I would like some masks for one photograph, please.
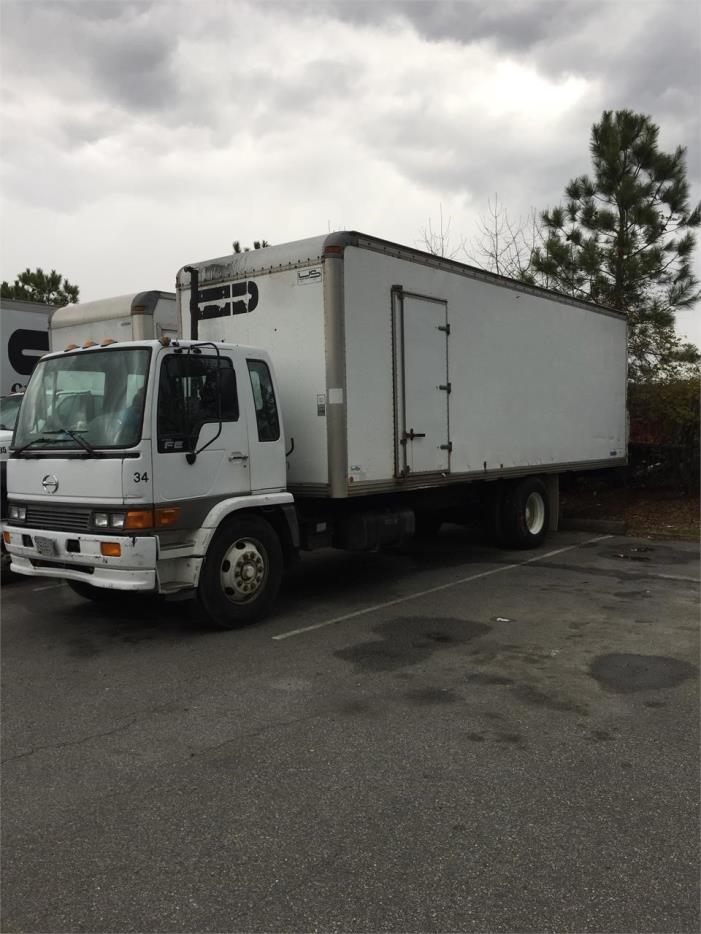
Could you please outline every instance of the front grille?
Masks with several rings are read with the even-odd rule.
[[[27,503],[26,526],[30,528],[76,532],[87,531],[90,527],[91,507],[85,507],[63,504]]]

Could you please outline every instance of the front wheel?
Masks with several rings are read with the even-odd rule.
[[[208,550],[200,576],[198,588],[198,600],[209,619],[221,629],[233,629],[260,619],[269,611],[278,593],[282,578],[283,564],[282,550],[277,534],[267,522],[258,516],[245,516],[228,521],[217,533]]]
[[[540,478],[530,477],[509,484],[495,501],[496,537],[501,546],[525,549],[537,547],[545,540],[549,523],[549,508],[546,486]]]

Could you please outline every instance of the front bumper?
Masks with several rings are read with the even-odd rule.
[[[19,574],[81,581],[96,587],[128,591],[155,591],[157,587],[157,573],[158,542],[155,536],[114,536],[48,531],[4,524],[3,531],[9,533],[11,540],[5,544],[11,558],[11,570]],[[103,542],[121,544],[121,557],[106,557],[101,554],[100,546]],[[53,542],[52,554],[41,553],[36,544],[36,537]],[[70,540],[73,547],[78,541],[79,551],[69,550],[67,544]]]

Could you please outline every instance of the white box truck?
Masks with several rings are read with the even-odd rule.
[[[557,522],[557,478],[562,472],[622,465],[626,460],[626,320],[623,315],[360,233],[342,232],[184,266],[176,277],[182,339],[102,341],[48,355],[39,365],[23,400],[8,471],[10,514],[3,533],[16,572],[63,578],[80,594],[94,599],[121,589],[197,596],[207,616],[225,629],[262,616],[274,602],[284,569],[303,550],[329,546],[360,550],[398,543],[415,530],[434,531],[443,520],[480,510],[497,541],[509,547],[534,547]],[[61,412],[61,392],[90,396],[90,417],[66,422]]]
[[[48,351],[60,349],[75,340],[82,342],[114,332],[123,341],[166,336],[177,337],[179,324],[174,293],[152,290],[82,303],[72,303],[62,307],[24,301],[2,300],[3,386],[9,386],[10,392],[0,398],[0,516],[5,518],[7,510],[6,479],[6,464],[22,393],[30,376],[40,357]],[[64,390],[60,400],[64,414],[68,414],[68,408],[83,404],[87,398],[85,394],[75,394]],[[8,556],[3,544],[1,553],[3,568],[7,563]]]
[[[164,335],[174,337],[178,335],[179,322],[174,293],[157,290],[151,290],[69,305],[56,309],[49,320],[50,350],[62,350],[67,344],[74,343],[81,345],[87,340],[99,341],[108,334],[117,341],[157,339]]]

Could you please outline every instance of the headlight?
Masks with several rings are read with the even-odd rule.
[[[13,504],[10,504],[9,509],[9,519],[22,522],[26,521],[26,507]]]
[[[107,513],[103,513],[94,513],[93,518],[93,522],[96,527],[101,528],[107,528],[109,523],[109,518]]]
[[[114,513],[110,515],[110,526],[113,528],[123,529],[125,522],[125,513]]]

